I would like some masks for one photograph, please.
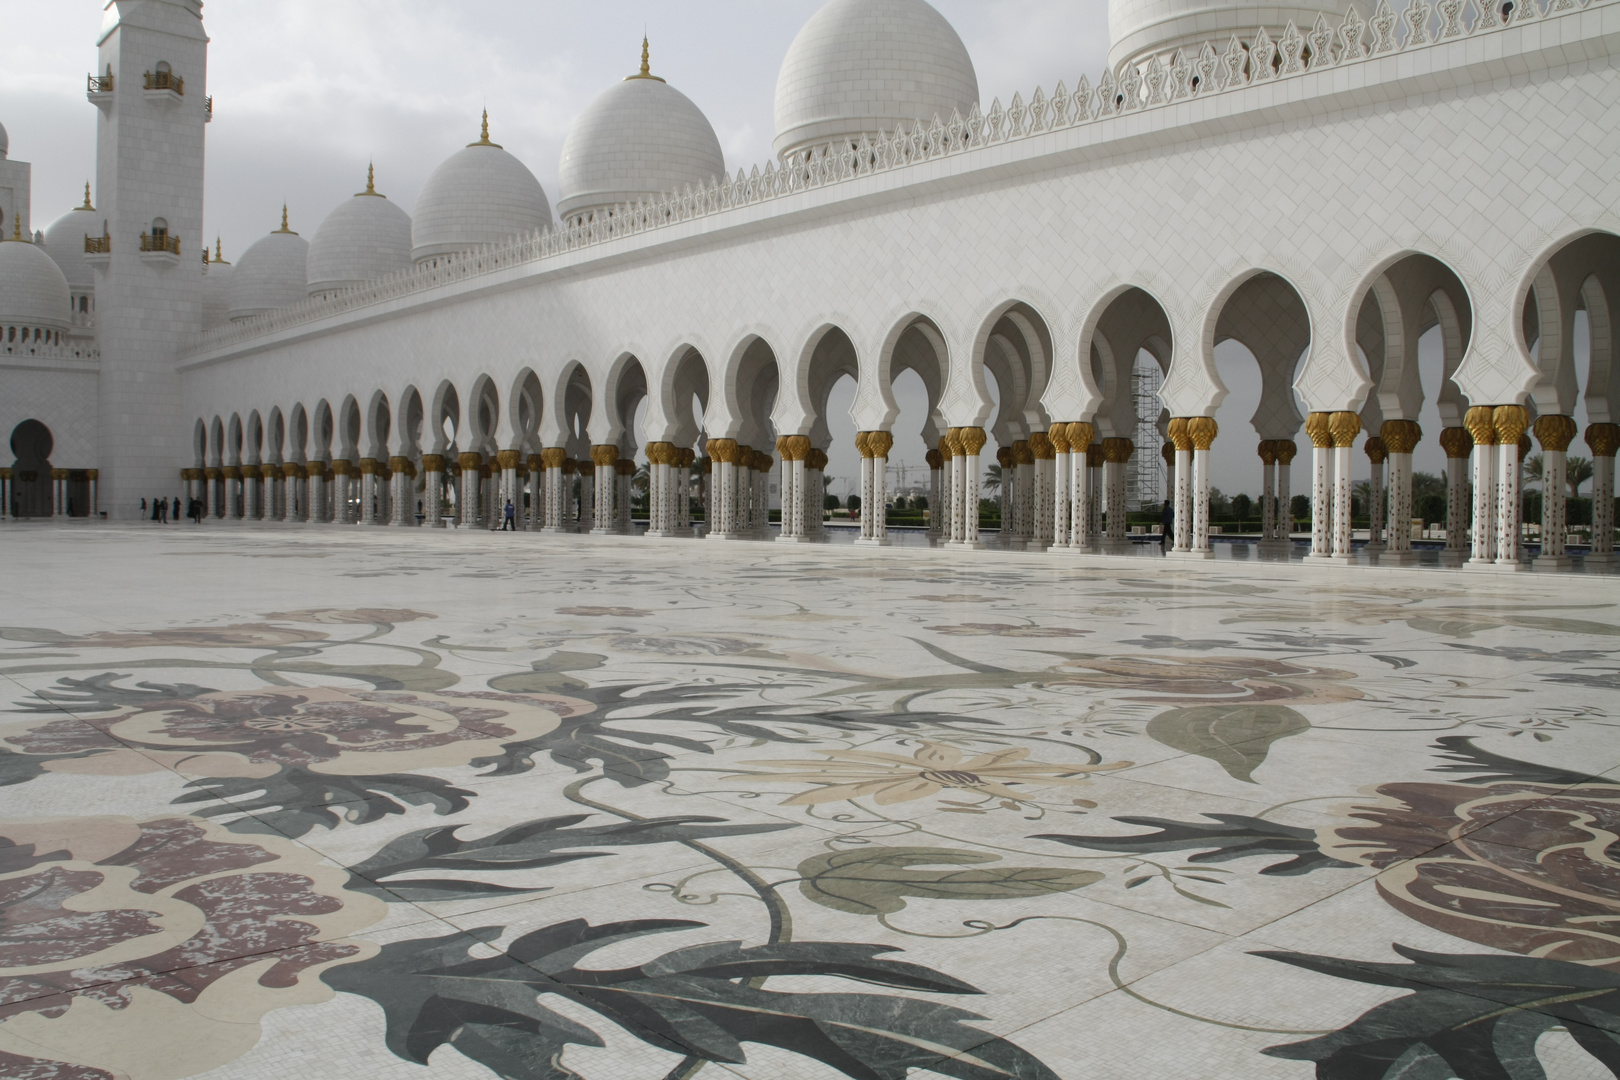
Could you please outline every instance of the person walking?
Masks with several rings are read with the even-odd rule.
[[[175,497],[173,501],[173,509],[172,518],[176,523],[181,518],[181,503],[179,497]]]
[[[516,531],[515,526],[515,508],[513,502],[509,499],[505,502],[504,513],[504,519],[501,531]]]
[[[1172,548],[1175,523],[1175,509],[1173,500],[1167,498],[1163,505],[1161,531],[1161,554],[1167,555]]]

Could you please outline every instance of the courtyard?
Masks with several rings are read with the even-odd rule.
[[[425,530],[5,523],[6,587],[0,617],[0,1075],[31,1080],[319,1078],[1021,1078],[1597,1078],[1620,1075],[1620,720],[1620,589],[1612,577],[1330,567],[1227,558],[1205,563],[828,545],[733,544]]]

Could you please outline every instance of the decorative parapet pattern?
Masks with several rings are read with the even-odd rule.
[[[1072,92],[1060,81],[1049,96],[1038,87],[1027,101],[1017,92],[1006,108],[995,98],[989,110],[913,123],[852,146],[823,145],[801,151],[778,166],[775,162],[652,201],[619,206],[587,222],[544,230],[448,257],[330,296],[261,315],[199,335],[186,354],[195,355],[462,281],[471,280],[623,238],[851,180],[1197,98],[1205,98],[1250,86],[1574,14],[1620,0],[1517,0],[1505,16],[1500,0],[1412,0],[1399,17],[1388,0],[1381,0],[1370,20],[1352,5],[1337,28],[1322,17],[1305,33],[1290,21],[1277,37],[1261,26],[1247,46],[1234,34],[1221,51],[1208,41],[1193,55],[1179,49],[1167,64],[1158,55],[1118,77],[1105,71],[1095,88],[1083,75]]]

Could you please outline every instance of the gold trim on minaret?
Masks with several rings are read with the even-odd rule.
[[[641,56],[641,63],[639,73],[626,77],[624,81],[629,81],[639,79],[644,79],[661,82],[665,82],[665,80],[650,73],[650,52],[648,39],[644,34]]]
[[[487,107],[483,112],[480,139],[476,142],[468,144],[469,147],[478,146],[486,146],[499,149],[502,145],[493,143],[489,137],[489,120]]]
[[[287,205],[284,203],[280,230],[276,230],[273,234],[280,234],[299,235],[290,229]]]

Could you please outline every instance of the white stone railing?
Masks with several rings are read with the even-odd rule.
[[[1192,56],[1179,49],[1167,62],[1155,55],[1119,77],[1106,71],[1094,89],[1084,76],[1071,93],[1060,81],[1049,97],[1038,87],[1027,102],[1017,93],[1005,109],[997,98],[987,111],[917,122],[852,146],[828,144],[801,151],[778,167],[775,162],[650,202],[620,206],[588,222],[547,229],[430,262],[325,299],[313,300],[204,332],[186,353],[196,355],[349,312],[680,223],[923,162],[1031,138],[1117,116],[1400,53],[1576,13],[1620,0],[1516,0],[1510,15],[1502,16],[1502,0],[1413,0],[1397,17],[1388,0],[1381,0],[1369,20],[1352,5],[1338,27],[1331,27],[1323,16],[1303,34],[1291,21],[1277,37],[1262,26],[1246,47],[1234,34],[1222,50],[1207,42]]]

